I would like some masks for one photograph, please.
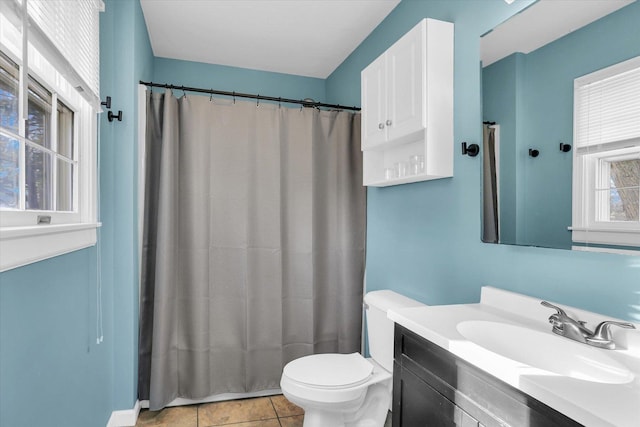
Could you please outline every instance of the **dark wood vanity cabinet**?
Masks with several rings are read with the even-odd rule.
[[[393,384],[393,427],[446,427],[450,426],[465,427],[576,427],[582,425],[522,392],[466,362],[447,351],[401,326],[396,323],[395,338]]]

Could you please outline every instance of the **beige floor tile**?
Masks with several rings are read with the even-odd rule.
[[[197,416],[197,407],[193,406],[184,406],[182,407],[178,407],[166,408],[160,411],[153,411],[144,410],[140,412],[136,425],[136,427],[198,427]]]
[[[280,418],[280,422],[282,427],[302,427],[303,425],[304,416],[302,415],[296,415],[298,416],[286,417]]]
[[[199,406],[198,413],[198,427],[203,427],[218,426],[227,424],[248,422],[253,421],[260,421],[277,418],[269,397],[212,403]]]
[[[281,426],[277,419],[269,419],[269,420],[245,422],[241,423],[236,423],[223,426],[225,427],[279,427]],[[302,426],[302,424],[299,425]]]
[[[271,396],[271,400],[275,408],[278,417],[288,417],[298,415],[303,415],[304,413],[303,409],[294,404],[289,401],[282,395],[276,396]]]

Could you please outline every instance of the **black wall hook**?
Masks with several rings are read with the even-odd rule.
[[[117,121],[122,121],[123,115],[122,111],[120,110],[119,110],[117,115],[114,115],[112,111],[108,111],[108,115],[107,116],[109,122],[111,122],[115,119],[119,120]]]
[[[475,157],[479,154],[480,148],[478,144],[471,144],[467,147],[467,142],[462,142],[461,147],[462,145],[462,153],[463,155],[467,155],[471,157]]]
[[[539,150],[535,149],[529,149],[529,151],[528,152],[530,157],[535,158],[540,154]]]
[[[559,145],[560,151],[565,152],[565,153],[571,151],[572,147],[570,144],[566,144],[561,142]]]
[[[106,97],[106,101],[102,101],[101,104],[101,105],[106,107],[106,109],[110,109],[111,107],[111,98],[112,97],[108,96]]]

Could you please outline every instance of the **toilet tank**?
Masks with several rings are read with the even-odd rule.
[[[364,297],[367,325],[367,335],[369,346],[369,352],[371,356],[375,361],[389,372],[393,372],[394,329],[394,322],[387,317],[387,310],[423,306],[424,304],[390,290],[369,291]]]

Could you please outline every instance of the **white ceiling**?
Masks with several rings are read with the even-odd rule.
[[[515,52],[529,53],[548,43],[580,28],[637,0],[540,0],[509,19],[481,38],[481,57],[483,66],[487,66]]]
[[[155,56],[320,78],[327,78],[397,5],[401,0],[140,0],[153,51]]]

